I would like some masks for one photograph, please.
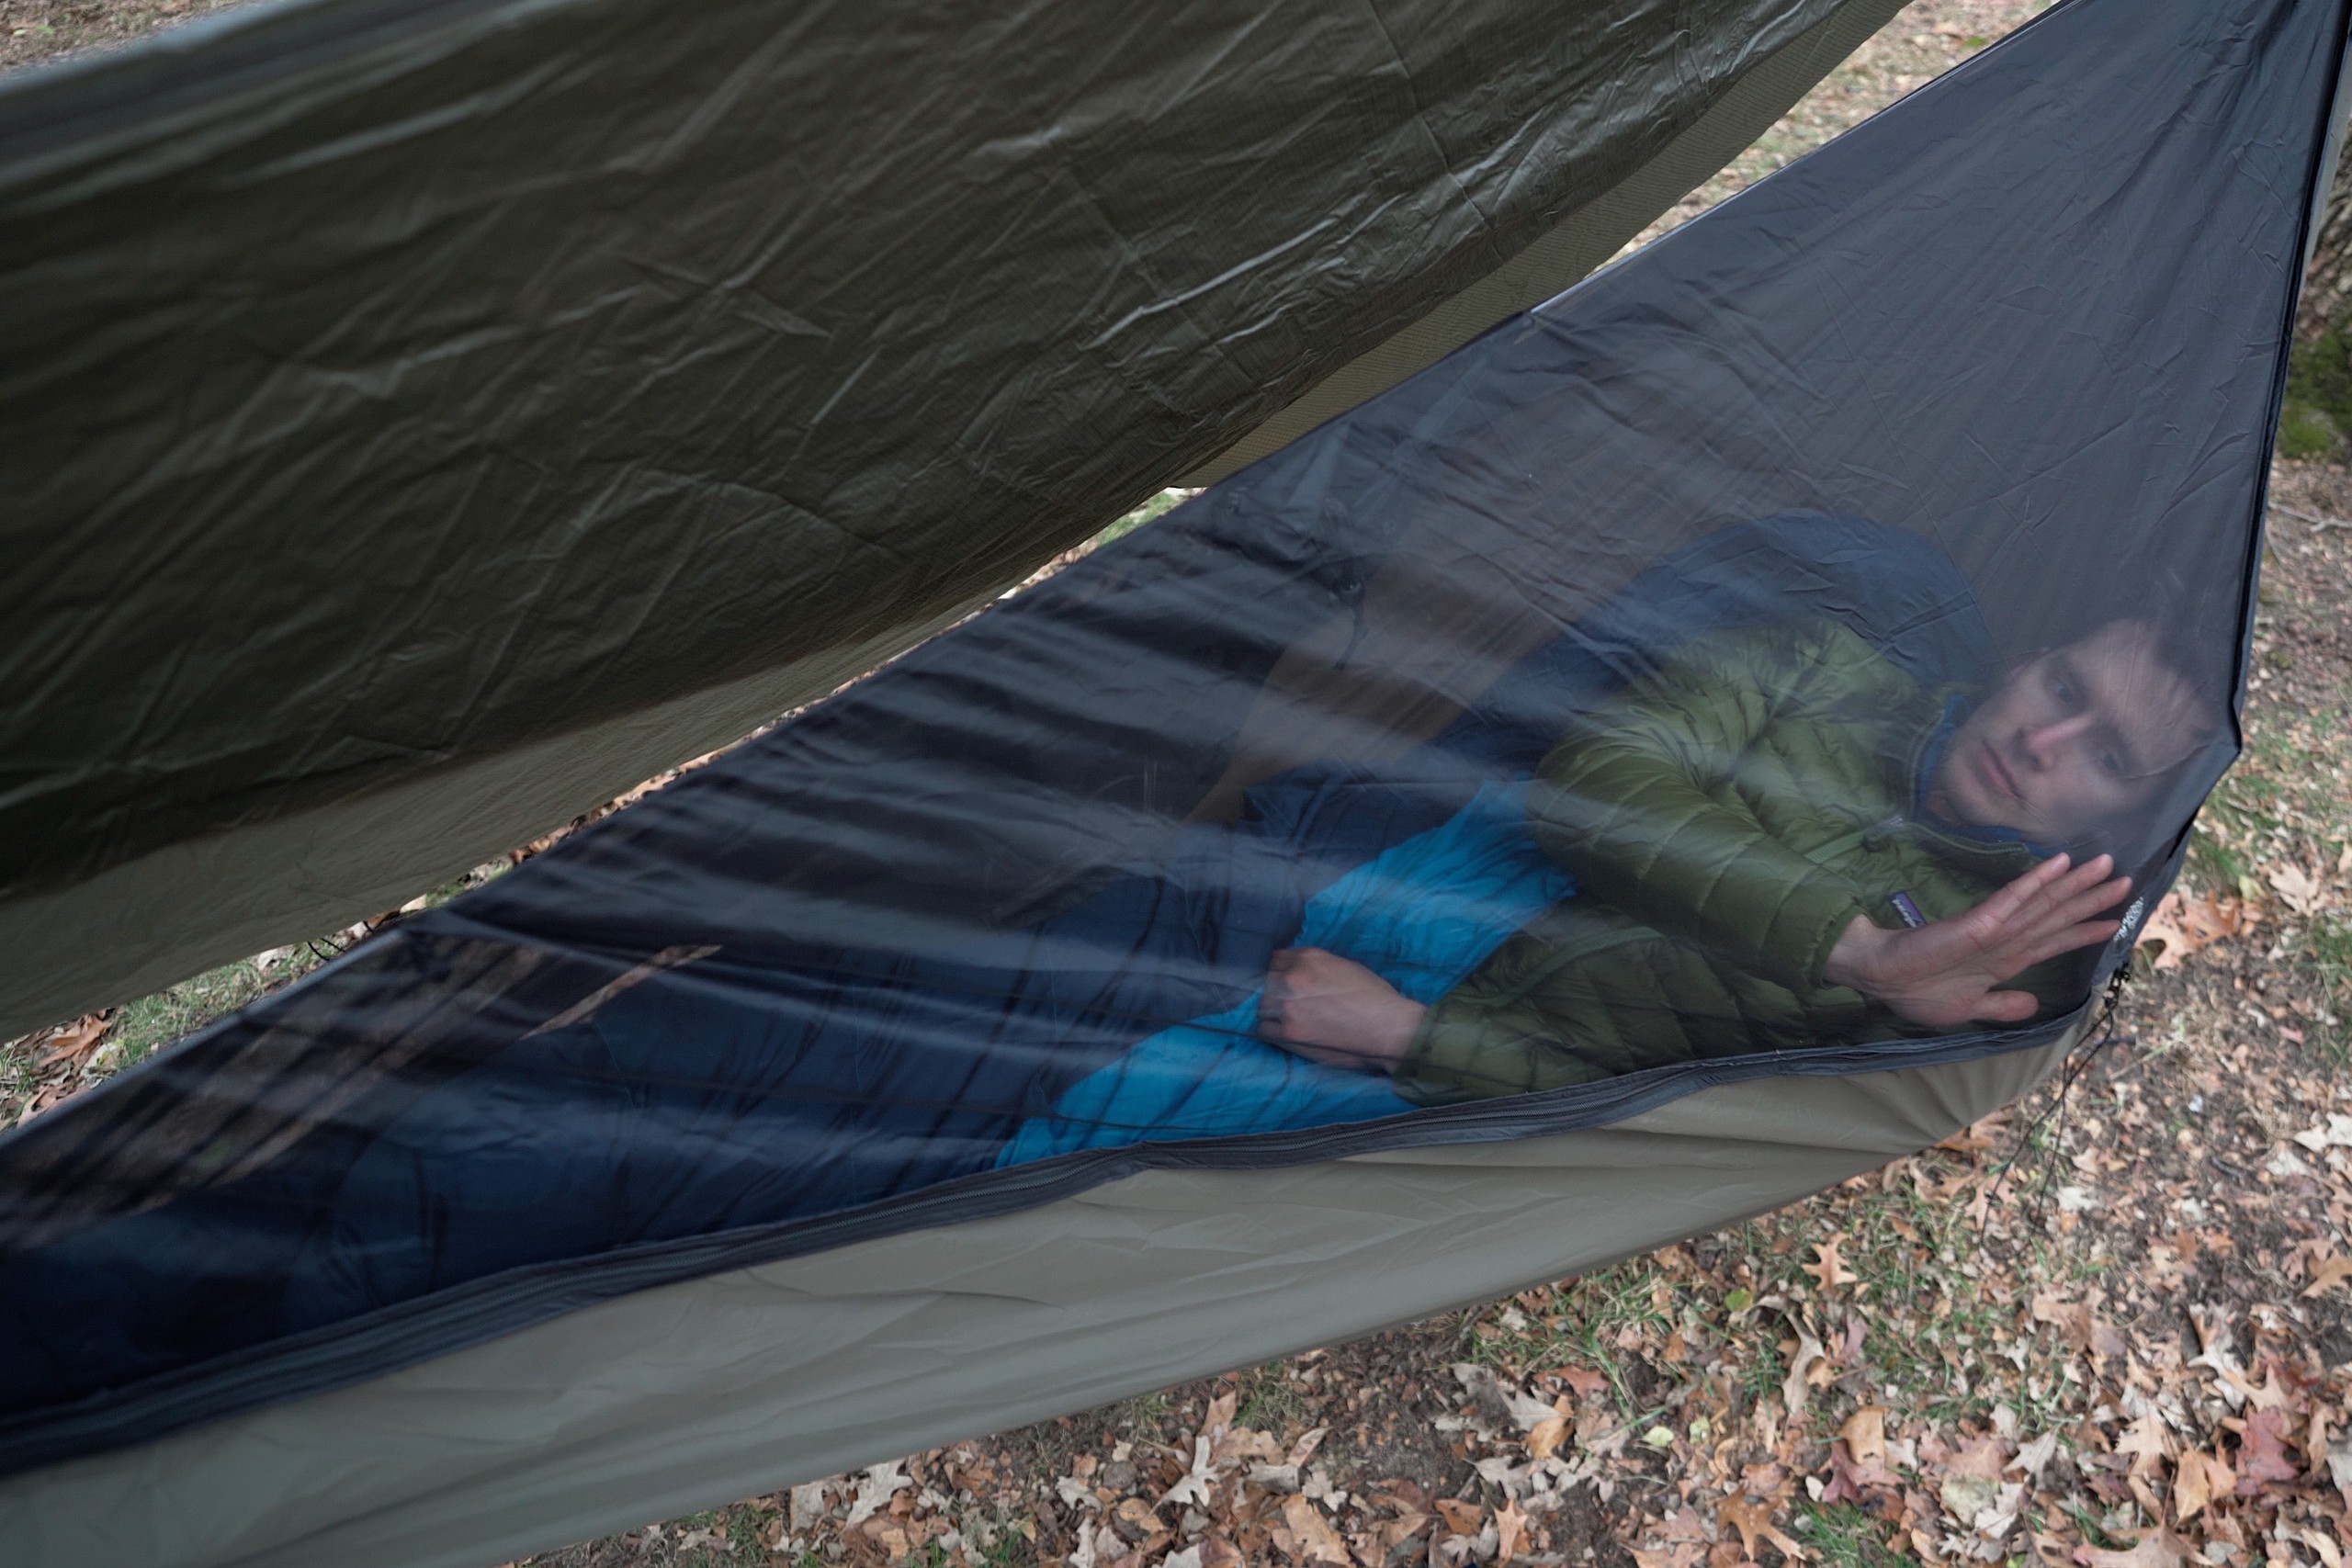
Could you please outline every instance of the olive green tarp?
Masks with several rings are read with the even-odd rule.
[[[1204,0],[1174,6],[719,4],[684,9],[639,0],[316,0],[252,9],[0,84],[0,1032],[41,1023],[384,908],[851,676],[944,626],[1164,484],[1223,473],[1580,276],[1745,144],[1894,10],[1893,0],[1478,0],[1453,5]]]

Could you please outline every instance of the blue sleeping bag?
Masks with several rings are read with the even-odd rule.
[[[1306,899],[1294,946],[1321,948],[1366,965],[1414,1001],[1433,1004],[1537,912],[1573,895],[1573,880],[1535,844],[1526,819],[1526,784],[1487,784],[1453,818],[1384,852]],[[1260,989],[1235,1005],[1150,1035],[1063,1093],[1049,1114],[1025,1122],[994,1163],[1001,1167],[1077,1150],[1147,1141],[1238,1135],[1372,1120],[1413,1110],[1383,1076],[1318,1064],[1254,1039]]]

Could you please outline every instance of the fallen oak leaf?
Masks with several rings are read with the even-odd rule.
[[[2292,1483],[2300,1478],[2300,1469],[2287,1459],[2281,1412],[2276,1408],[2262,1408],[2248,1417],[2240,1452],[2240,1464],[2234,1490],[2237,1496],[2255,1497],[2268,1483]]]
[[[1886,1451],[1884,1427],[1885,1408],[1878,1406],[1864,1406],[1856,1410],[1840,1427],[1839,1436],[1845,1442],[1854,1462],[1859,1466],[1873,1466],[1883,1461]]]
[[[2162,1461],[2169,1456],[2169,1444],[2163,1426],[2153,1409],[2144,1411],[2115,1442],[2113,1452],[2131,1457],[2130,1473],[2141,1477],[2152,1476],[2160,1469]]]
[[[1812,1383],[1810,1375],[1816,1364],[1826,1360],[1823,1345],[1809,1333],[1799,1327],[1797,1348],[1792,1359],[1789,1371],[1782,1384],[1782,1396],[1789,1420],[1792,1422],[1804,1412]]]
[[[2071,1562],[2069,1546],[2063,1539],[2044,1534],[2030,1528],[2028,1533],[2030,1541],[2036,1556],[2046,1568],[2067,1568]]]
[[[2304,1382],[2287,1370],[2274,1355],[2267,1351],[2262,1354],[2258,1365],[2265,1380],[2261,1384],[2249,1386],[2249,1400],[2256,1409],[2279,1412],[2282,1418],[2302,1413],[2309,1405]]]
[[[2329,1111],[2324,1123],[2293,1134],[2292,1141],[2313,1153],[2323,1153],[2331,1146],[2352,1147],[2352,1115]]]
[[[1210,1505],[1213,1492],[1218,1478],[1211,1437],[1205,1432],[1195,1438],[1193,1458],[1189,1470],[1165,1491],[1159,1499],[1159,1506],[1179,1507],[1189,1505],[1206,1509]]]
[[[1822,1289],[1827,1290],[1853,1282],[1859,1278],[1847,1269],[1838,1249],[1845,1235],[1838,1232],[1811,1247],[1819,1261],[1799,1265],[1804,1271],[1814,1276]]]
[[[897,1492],[913,1487],[913,1480],[899,1472],[904,1461],[896,1461],[868,1468],[855,1483],[855,1496],[844,1523],[844,1529],[854,1529],[886,1506]]]
[[[2183,1524],[2208,1506],[2213,1497],[2233,1495],[2238,1480],[2230,1467],[2217,1457],[2198,1449],[2185,1450],[2177,1460],[2172,1495],[2176,1524]]]
[[[1285,1498],[1282,1509],[1283,1522],[1291,1539],[1285,1550],[1295,1560],[1304,1562],[1325,1562],[1345,1568],[1351,1561],[1346,1543],[1324,1517],[1318,1506],[1303,1495],[1294,1494]]]
[[[1376,1533],[1383,1562],[1392,1556],[1402,1543],[1419,1538],[1427,1529],[1431,1516],[1425,1511],[1408,1509],[1400,1512],[1396,1517],[1383,1523]]]
[[[2058,1443],[2056,1432],[2048,1432],[2030,1442],[2023,1444],[2009,1463],[2009,1468],[2023,1472],[2036,1486],[2040,1485],[2043,1472],[2054,1458]]]
[[[2323,1260],[2313,1269],[2310,1282],[2301,1293],[2304,1299],[2315,1299],[2329,1289],[2352,1280],[2352,1257],[2335,1255]]]
[[[1441,1498],[1433,1506],[1449,1529],[1459,1535],[1476,1535],[1480,1529],[1485,1511],[1481,1505],[1453,1498]]]
[[[1851,1458],[1846,1444],[1842,1441],[1831,1443],[1829,1452],[1830,1478],[1823,1486],[1816,1500],[1825,1506],[1860,1502],[1862,1495],[1860,1472]]]
[[[2106,1359],[2124,1354],[2127,1348],[2119,1334],[2100,1316],[2089,1302],[2066,1302],[2047,1292],[2035,1294],[2030,1309],[2034,1321],[2054,1326],[2076,1349]]]
[[[1527,1530],[1528,1517],[1515,1499],[1510,1499],[1496,1516],[1498,1540],[1495,1562],[1498,1565],[1510,1563],[1517,1555]]]
[[[1588,1368],[1569,1366],[1559,1369],[1558,1375],[1579,1399],[1595,1397],[1609,1390],[1610,1382],[1605,1374]]]
[[[2160,1527],[2144,1534],[2127,1550],[2118,1551],[2095,1548],[2086,1544],[2074,1549],[2074,1561],[2085,1568],[2182,1568],[2191,1556],[2186,1543],[2169,1530]]]
[[[77,1063],[99,1043],[110,1028],[115,1017],[114,1010],[109,1009],[82,1017],[51,1031],[35,1049],[35,1066],[45,1069],[65,1060]]]
[[[1775,1504],[1741,1494],[1725,1499],[1717,1509],[1719,1520],[1738,1532],[1748,1562],[1757,1562],[1756,1540],[1759,1536],[1778,1548],[1790,1562],[1810,1562],[1810,1551],[1770,1523]]]
[[[1847,1442],[1842,1438],[1829,1445],[1831,1476],[1818,1500],[1826,1506],[1864,1500],[1866,1487],[1901,1488],[1903,1479],[1876,1460],[1866,1464],[1856,1462]]]
[[[1996,1506],[2002,1492],[1998,1481],[1973,1474],[1951,1474],[1944,1477],[1939,1484],[1938,1496],[1946,1511],[1963,1525],[1973,1525],[1977,1517]]]
[[[1999,1483],[2007,1466],[2008,1459],[2001,1438],[1997,1434],[1986,1434],[1966,1440],[1941,1466],[1949,1473],[1971,1475]]]
[[[1933,1145],[1936,1149],[1957,1154],[1969,1154],[1995,1147],[1998,1141],[2000,1113],[1996,1113],[1953,1134]]]
[[[2296,866],[2288,864],[2268,871],[2266,880],[2296,914],[2308,915],[2317,907],[2324,893],[2324,883]]]
[[[1664,1548],[1628,1547],[1628,1551],[1639,1568],[1694,1568],[1702,1557],[1702,1549],[1696,1542],[1678,1542]]]

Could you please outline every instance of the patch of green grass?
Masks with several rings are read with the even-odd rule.
[[[1886,1523],[1849,1505],[1825,1506],[1803,1502],[1798,1506],[1793,1534],[1804,1544],[1814,1548],[1822,1568],[1894,1568],[1906,1562],[1906,1554],[1888,1544]]]
[[[1284,1376],[1284,1363],[1271,1363],[1245,1371],[1234,1419],[1237,1426],[1280,1435],[1289,1426],[1300,1423],[1308,1411],[1307,1404]]]
[[[1016,1529],[1008,1526],[998,1530],[980,1559],[985,1568],[1034,1568],[1039,1560],[1035,1546]],[[820,1568],[830,1568],[830,1564],[820,1564]]]
[[[2341,329],[2292,348],[2278,443],[2278,455],[2290,458],[2325,458],[2342,451],[2346,431],[2352,430],[2352,344]]]
[[[2352,1056],[2352,925],[2335,916],[2322,916],[2302,933],[2303,956],[2321,984],[2327,1010],[2336,1020],[2332,1026],[2321,1025],[2314,1032],[2325,1059],[2339,1068]]]
[[[2333,419],[2340,426],[2352,424],[2352,338],[2347,338],[2345,329],[2337,328],[2311,342],[2295,345],[2290,351],[2287,394]]]
[[[109,1071],[120,1071],[139,1063],[162,1046],[246,1004],[333,956],[332,951],[317,945],[287,950],[266,967],[249,959],[225,965],[124,1006],[101,1052],[100,1063]]]
[[[2284,822],[2285,794],[2267,771],[2273,759],[2264,754],[2277,746],[2269,737],[2261,737],[2204,802],[2191,841],[2188,864],[2195,881],[2201,886],[2252,897],[2260,894],[2252,843],[2273,834]]]
[[[1559,1293],[1559,1312],[1516,1330],[1505,1328],[1492,1315],[1481,1314],[1472,1321],[1475,1357],[1488,1363],[1530,1371],[1571,1365],[1591,1369],[1608,1376],[1619,1412],[1629,1421],[1644,1414],[1626,1382],[1617,1339],[1627,1328],[1659,1337],[1671,1330],[1683,1302],[1682,1295],[1650,1259],[1636,1258],[1582,1277]]]
[[[1090,547],[1099,547],[1110,544],[1164,514],[1197,492],[1192,490],[1164,490],[1138,507],[1108,525],[1090,541]]]
[[[1164,1392],[1156,1392],[1122,1400],[1113,1409],[1113,1421],[1123,1430],[1138,1433],[1156,1433],[1167,1420],[1171,1409],[1170,1402]]]
[[[217,1020],[336,957],[339,939],[323,939],[275,950],[209,971],[123,1006],[99,1052],[98,1065],[109,1074],[138,1065],[163,1046]],[[462,874],[424,895],[424,907],[436,907],[503,874],[509,866],[502,859]]]
[[[2278,440],[2278,455],[2290,459],[2324,459],[2337,453],[2343,443],[2343,430],[2325,412],[2291,397],[2283,403]]]

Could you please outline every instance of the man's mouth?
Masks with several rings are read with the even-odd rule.
[[[2015,777],[1990,744],[1981,748],[1978,759],[1978,772],[1996,795],[2014,802],[2023,802],[2023,793]]]

